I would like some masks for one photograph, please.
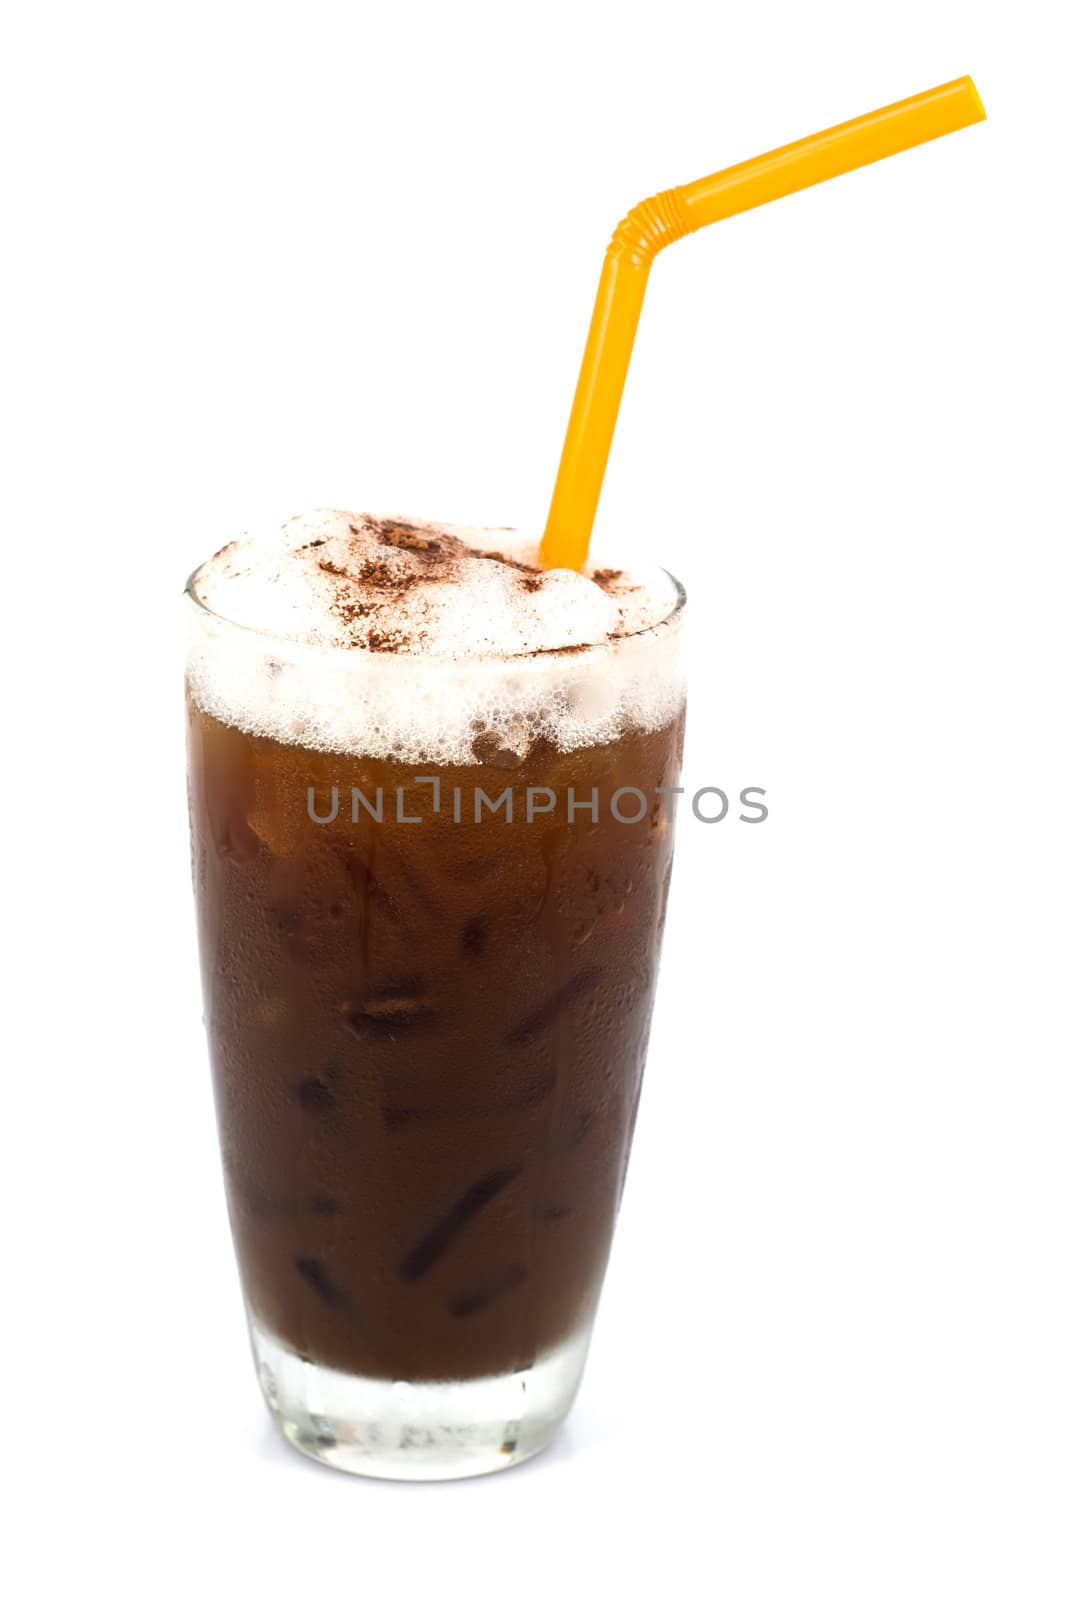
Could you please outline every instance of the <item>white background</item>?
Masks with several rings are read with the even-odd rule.
[[[955,0],[478,4],[96,4],[12,4],[0,43],[3,155],[5,809],[5,1428],[13,1594],[153,1595],[706,1593],[718,1597],[1062,1597],[1065,1591],[1064,1002],[1062,97],[1053,5]],[[440,1487],[369,1484],[308,1465],[273,1438],[254,1381],[227,1234],[197,989],[185,830],[178,604],[187,569],[247,524],[318,504],[536,526],[545,512],[603,247],[616,220],[641,197],[968,71],[986,98],[989,123],[676,244],[655,266],[598,522],[598,548],[642,542],[682,576],[693,596],[689,782],[768,789],[766,825],[681,823],[670,929],[629,1187],[585,1386],[558,1445],[541,1460],[494,1479]]]

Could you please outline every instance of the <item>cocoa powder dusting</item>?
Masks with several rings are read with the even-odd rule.
[[[499,551],[489,551],[471,548],[467,553],[476,558],[492,560],[515,570],[543,580],[545,573],[542,569]]]
[[[430,534],[402,520],[367,517],[348,524],[352,539],[350,562],[323,558],[317,561],[318,569],[332,581],[333,597],[329,605],[333,616],[345,626],[350,646],[377,652],[408,653],[419,641],[418,634],[399,626],[390,614],[395,599],[425,586],[450,580],[452,562],[470,553],[462,541],[448,534]],[[372,537],[382,554],[366,555],[367,535]],[[368,620],[380,622],[380,626],[365,627]],[[325,541],[317,540],[304,548],[319,546]]]
[[[426,643],[425,630],[418,625],[418,593],[427,587],[456,580],[456,563],[473,559],[495,562],[515,572],[517,588],[532,595],[543,589],[549,574],[542,568],[503,550],[478,548],[437,527],[396,518],[363,517],[346,519],[350,539],[332,540],[332,557],[316,557],[317,568],[330,582],[329,611],[344,629],[346,645],[379,653],[413,653]],[[602,567],[593,571],[591,580],[606,594],[618,599],[632,590],[622,569]],[[582,653],[588,645],[557,646],[551,654]],[[299,548],[315,552],[329,542],[318,536]],[[625,631],[624,612],[619,608],[620,635]],[[409,595],[416,602],[413,611],[405,612]]]
[[[662,614],[657,591],[646,598],[645,586],[626,570],[605,566],[575,574],[547,570],[540,566],[534,545],[509,528],[466,529],[462,538],[447,524],[319,509],[294,518],[284,526],[280,548],[265,543],[262,553],[250,536],[231,542],[205,566],[204,588],[228,606],[230,585],[236,602],[234,621],[311,644],[378,653],[449,656],[572,654],[635,632],[635,620]]]

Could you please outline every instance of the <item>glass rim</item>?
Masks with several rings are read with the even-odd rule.
[[[666,577],[673,588],[674,602],[664,616],[646,626],[593,642],[514,652],[476,652],[464,654],[444,652],[418,654],[398,651],[377,651],[362,645],[341,645],[303,640],[237,621],[208,605],[197,589],[197,580],[214,557],[208,557],[191,572],[185,583],[183,595],[199,614],[247,637],[270,642],[274,645],[327,658],[333,657],[424,666],[434,662],[460,666],[492,665],[510,662],[519,663],[584,655],[606,651],[630,641],[651,635],[678,623],[685,610],[688,597],[684,585],[668,568],[655,566],[652,570]]]

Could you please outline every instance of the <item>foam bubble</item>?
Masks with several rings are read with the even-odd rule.
[[[315,748],[441,764],[468,763],[496,749],[522,756],[535,738],[547,738],[563,751],[608,741],[630,728],[659,728],[677,712],[684,696],[677,587],[658,568],[642,574],[600,567],[582,574],[538,567],[536,543],[510,529],[474,529],[317,510],[292,519],[278,533],[238,538],[203,565],[190,583],[188,681],[194,700],[208,713],[253,733]]]

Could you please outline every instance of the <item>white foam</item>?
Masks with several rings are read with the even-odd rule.
[[[276,534],[241,537],[202,565],[190,586],[188,679],[193,699],[208,713],[246,731],[316,748],[434,764],[469,763],[495,745],[522,756],[534,739],[544,736],[563,751],[609,741],[628,729],[661,727],[676,714],[685,695],[677,585],[666,573],[591,569],[585,574],[538,568],[535,543],[510,529],[470,529],[317,510],[292,519]]]

